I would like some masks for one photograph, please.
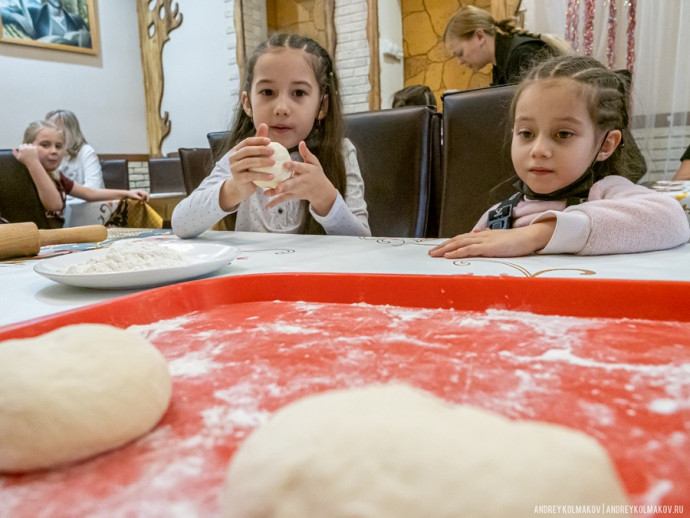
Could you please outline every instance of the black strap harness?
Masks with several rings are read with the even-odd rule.
[[[490,211],[488,215],[487,228],[492,230],[499,229],[508,229],[513,227],[513,213],[516,206],[522,198],[523,194],[522,192],[517,192],[504,201],[503,201],[494,209]]]

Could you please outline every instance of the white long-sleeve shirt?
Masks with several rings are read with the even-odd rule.
[[[62,161],[59,170],[68,178],[79,184],[96,189],[104,188],[104,180],[100,161],[93,147],[85,143],[80,149],[76,157],[65,156]],[[83,203],[83,200],[69,196],[67,196],[67,203]]]
[[[522,227],[549,218],[556,218],[556,226],[551,240],[538,254],[572,253],[582,255],[596,255],[641,252],[671,248],[687,242],[690,237],[690,226],[686,215],[681,205],[671,197],[632,183],[622,176],[608,176],[594,183],[589,192],[588,201],[567,207],[565,201],[542,201],[523,198],[514,209],[513,227]],[[473,230],[483,230],[487,228],[488,210],[478,222]]]
[[[322,217],[315,213],[305,200],[289,200],[275,207],[267,208],[270,198],[264,195],[262,189],[257,187],[255,193],[239,204],[235,211],[226,212],[220,206],[219,198],[221,188],[225,180],[232,178],[229,161],[231,150],[219,160],[208,177],[204,179],[197,189],[177,205],[172,216],[172,229],[179,238],[195,237],[210,228],[224,217],[233,212],[237,212],[235,230],[242,231],[285,233],[300,233],[304,230],[307,209],[328,235],[341,235],[370,236],[367,207],[364,198],[364,185],[357,161],[355,148],[349,140],[345,139],[343,144],[346,172],[346,189],[345,198],[339,193],[329,213]]]

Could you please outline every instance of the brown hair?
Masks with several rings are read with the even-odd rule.
[[[562,79],[575,81],[581,85],[582,96],[587,104],[589,113],[597,129],[603,133],[613,130],[619,130],[622,134],[621,142],[607,160],[595,162],[592,167],[595,181],[610,175],[623,176],[636,183],[643,177],[647,170],[646,162],[629,128],[630,116],[629,101],[630,75],[628,71],[612,71],[594,58],[579,56],[560,56],[541,63],[531,70],[524,80],[516,88],[510,108],[510,121],[514,120],[516,105],[522,92],[537,81]]]
[[[572,50],[567,42],[551,34],[538,34],[519,27],[515,18],[508,18],[497,22],[486,10],[470,5],[460,9],[452,16],[447,25],[444,34],[444,41],[451,36],[460,39],[468,39],[472,37],[476,30],[481,29],[486,33],[495,36],[495,34],[528,36],[542,40],[550,48],[554,55],[564,55],[572,53]]]
[[[419,105],[436,107],[437,105],[436,99],[430,87],[423,85],[412,85],[395,92],[393,96],[392,108],[397,108],[407,106]]]
[[[258,46],[247,61],[242,90],[250,93],[254,75],[254,68],[259,58],[265,53],[275,49],[286,48],[303,50],[309,59],[322,97],[328,96],[328,110],[323,120],[316,120],[312,129],[305,141],[310,150],[319,160],[326,176],[344,198],[346,189],[346,174],[343,153],[344,128],[342,103],[340,96],[337,75],[331,58],[326,50],[314,40],[308,37],[296,34],[275,33],[265,42]],[[239,142],[255,134],[256,130],[251,117],[247,115],[240,102],[236,111],[233,124],[228,138],[215,157],[216,161]],[[306,228],[307,233],[325,233],[309,213]]]

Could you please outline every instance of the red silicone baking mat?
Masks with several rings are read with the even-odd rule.
[[[514,418],[537,419],[581,429],[596,438],[609,451],[629,495],[643,516],[681,516],[690,509],[690,313],[686,283],[664,282],[374,275],[277,274],[218,278],[150,290],[86,308],[3,328],[0,339],[33,336],[75,322],[101,322],[136,329],[164,352],[173,375],[174,391],[171,407],[154,431],[132,444],[79,464],[43,473],[0,477],[0,515],[16,517],[96,516],[216,517],[227,463],[238,444],[272,412],[290,402],[321,391],[392,381],[409,383],[458,404],[470,404]],[[565,505],[569,502],[534,502],[538,505]]]

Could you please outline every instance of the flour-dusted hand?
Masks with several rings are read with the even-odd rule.
[[[236,206],[253,194],[256,190],[255,181],[269,181],[273,179],[273,174],[257,171],[256,168],[273,166],[275,162],[272,157],[274,150],[268,146],[271,142],[268,136],[268,125],[261,123],[258,128],[255,136],[246,138],[234,147],[229,157],[230,170],[232,177],[224,182],[220,195],[221,206],[226,210]]]
[[[300,141],[298,148],[304,162],[290,162],[285,165],[294,172],[292,178],[280,183],[274,190],[269,190],[264,193],[275,198],[267,205],[271,207],[287,200],[294,199],[303,199],[309,201],[313,209],[318,215],[323,216],[328,214],[337,197],[337,190],[326,176],[318,158],[307,148],[305,141]]]

